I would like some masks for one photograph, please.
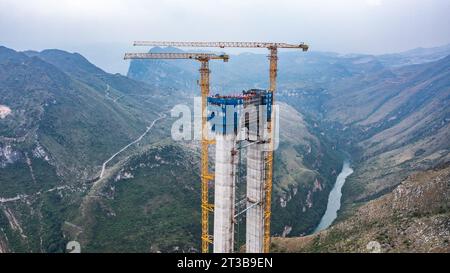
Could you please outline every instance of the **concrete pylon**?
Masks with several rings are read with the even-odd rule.
[[[246,212],[246,253],[263,253],[264,223],[263,203],[264,197],[264,179],[265,175],[264,152],[264,144],[252,144],[247,149],[247,208],[249,208]]]
[[[236,140],[236,136],[233,132],[228,134],[216,133],[215,180],[214,215],[214,245],[213,247],[214,253],[232,253],[234,246],[234,226],[235,204],[236,170],[237,163]]]

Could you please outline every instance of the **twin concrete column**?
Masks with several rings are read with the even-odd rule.
[[[215,182],[214,213],[214,253],[232,253],[234,250],[234,226],[235,204],[236,172],[237,160],[238,162],[236,147],[236,136],[233,132],[229,134],[216,134]]]
[[[215,180],[214,234],[214,253],[232,253],[234,250],[234,216],[236,213],[235,209],[236,171],[237,164],[236,138],[234,134],[226,135],[217,134],[216,139],[216,157]],[[265,167],[264,158],[264,144],[252,144],[247,149],[247,194],[246,207],[249,208],[246,212],[246,253],[263,253],[264,224],[264,215],[263,208]]]
[[[264,144],[252,144],[247,149],[247,208],[249,208],[246,212],[246,253],[263,253],[264,224],[263,202],[264,198],[264,181],[265,174],[264,151]]]

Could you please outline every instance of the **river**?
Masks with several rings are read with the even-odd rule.
[[[343,164],[342,170],[337,177],[335,184],[329,195],[326,212],[321,219],[320,223],[316,228],[314,232],[315,233],[325,229],[329,227],[337,217],[337,213],[341,206],[342,188],[345,183],[347,177],[353,173],[353,169],[350,166],[350,162],[346,159]]]

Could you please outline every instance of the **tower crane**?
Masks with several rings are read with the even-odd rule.
[[[238,48],[267,48],[270,52],[269,58],[270,62],[270,86],[269,91],[275,92],[276,88],[276,84],[278,52],[278,48],[297,49],[302,49],[302,51],[307,51],[309,48],[309,46],[303,43],[297,44],[279,43],[265,42],[180,42],[158,41],[135,41],[133,46],[159,46],[182,47],[199,47]]]
[[[269,91],[273,93],[276,91],[277,66],[278,58],[278,48],[297,49],[302,49],[302,51],[307,51],[310,47],[308,45],[303,43],[297,44],[262,42],[179,42],[157,41],[135,41],[134,46],[161,46],[184,47],[197,47],[240,48],[265,48],[269,50],[268,59],[269,57]],[[273,133],[272,131],[274,119],[272,117],[268,125],[268,130],[269,138],[266,162],[265,189],[264,220],[264,252],[268,253],[270,249],[270,229],[271,207],[272,186],[273,172]],[[203,241],[207,239],[202,236],[202,246],[204,245]],[[207,252],[207,248],[202,247],[203,252]],[[272,105],[274,100],[274,94],[272,94]],[[272,116],[274,113],[272,110]]]
[[[202,252],[208,252],[209,246],[213,242],[212,238],[209,234],[209,213],[213,211],[213,205],[209,201],[209,181],[214,180],[214,174],[210,173],[209,168],[209,159],[208,155],[209,145],[214,144],[214,140],[208,139],[207,120],[207,100],[210,90],[210,86],[209,73],[210,75],[209,64],[209,60],[222,60],[226,63],[229,59],[229,56],[224,54],[219,55],[203,53],[126,53],[124,59],[191,59],[199,61],[201,63],[200,72],[200,82],[202,102],[201,104],[202,110],[202,130],[201,134],[202,138],[201,145],[201,198],[202,244]]]

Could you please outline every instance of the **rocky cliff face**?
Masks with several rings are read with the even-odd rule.
[[[370,80],[365,88],[346,86],[336,92],[336,96],[327,102],[328,109],[327,118],[339,122],[352,133],[345,136],[352,140],[357,164],[354,175],[350,178],[344,189],[344,197],[347,203],[369,200],[389,191],[400,181],[410,174],[431,168],[440,164],[450,161],[450,56],[431,63],[404,67],[393,70],[394,75],[386,80]],[[347,103],[356,101],[359,103]]]
[[[326,230],[313,235],[297,238],[274,238],[272,251],[291,252],[370,252],[374,251],[389,252],[450,252],[450,165],[446,164],[435,169],[421,172],[412,175],[403,181],[390,193],[371,201],[357,209],[353,215]]]

